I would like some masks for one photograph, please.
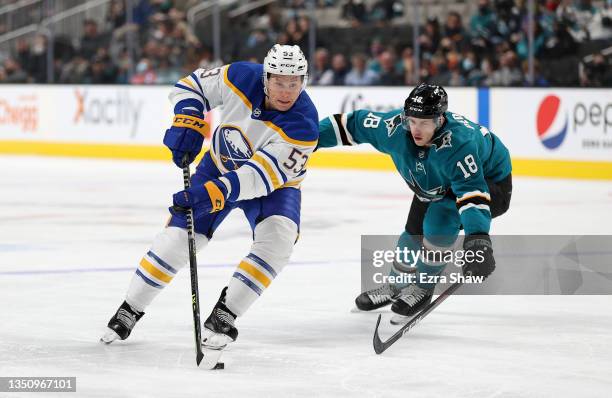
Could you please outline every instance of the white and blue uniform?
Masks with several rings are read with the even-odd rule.
[[[235,314],[242,315],[287,263],[298,235],[300,220],[301,193],[299,188],[306,175],[306,162],[318,143],[318,112],[306,92],[302,91],[292,108],[285,112],[266,110],[263,77],[263,65],[245,62],[238,62],[209,70],[199,69],[177,82],[170,96],[176,115],[191,109],[206,112],[221,106],[222,113],[221,122],[212,136],[210,150],[206,152],[192,177],[192,186],[226,175],[222,180],[228,188],[228,199],[224,208],[220,211],[196,217],[194,221],[198,249],[202,248],[212,237],[216,229],[229,213],[237,207],[243,210],[252,228],[254,241],[250,251],[239,264],[228,286],[226,304]],[[135,308],[142,310],[188,261],[185,217],[174,214],[165,230],[156,238],[150,251],[145,255],[135,275],[126,300]]]

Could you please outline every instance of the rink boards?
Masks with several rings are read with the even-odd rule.
[[[169,86],[67,86],[7,85],[0,91],[0,153],[15,154],[161,160],[170,158],[168,151],[160,145],[164,130],[168,127],[172,114],[167,97]],[[612,89],[449,88],[450,109],[489,128],[503,140],[512,154],[514,175],[572,178],[612,179]],[[318,109],[320,118],[363,108],[384,111],[401,107],[410,88],[380,87],[310,87],[308,91]],[[311,158],[310,166],[317,167],[386,170],[394,168],[389,158],[376,152],[369,145],[356,148],[319,151]],[[222,110],[214,110],[207,118],[214,127],[222,117]]]

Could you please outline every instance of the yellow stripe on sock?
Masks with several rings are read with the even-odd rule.
[[[145,258],[142,258],[141,263],[140,261],[140,266],[144,269],[150,274],[159,280],[168,283],[173,279],[173,277],[166,274],[161,271],[157,268]]]
[[[250,274],[252,276],[263,285],[267,288],[271,282],[271,281],[264,273],[259,270],[254,266],[244,261],[243,261],[239,264],[238,268],[243,270]]]

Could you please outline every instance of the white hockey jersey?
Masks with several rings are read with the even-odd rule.
[[[176,115],[185,109],[198,110],[205,113],[218,106],[222,107],[222,120],[212,136],[210,152],[214,162],[222,175],[235,170],[239,184],[238,190],[233,183],[228,199],[232,201],[245,200],[267,195],[276,189],[284,187],[298,188],[306,173],[306,164],[318,141],[318,115],[314,105],[305,91],[301,93],[293,107],[286,112],[272,111],[264,109],[263,65],[245,62],[238,62],[209,70],[199,69],[177,82],[170,96]]]

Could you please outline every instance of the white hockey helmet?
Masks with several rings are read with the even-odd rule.
[[[295,76],[303,76],[301,91],[306,88],[308,76],[308,63],[300,47],[296,45],[285,45],[275,44],[269,51],[264,59],[263,65],[264,75],[264,90],[267,95],[267,88],[268,74],[273,74]]]

